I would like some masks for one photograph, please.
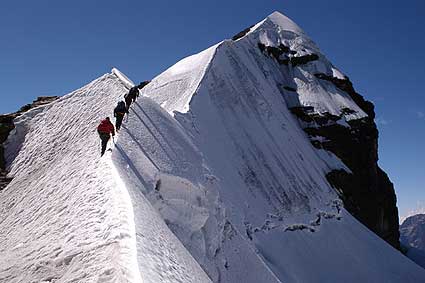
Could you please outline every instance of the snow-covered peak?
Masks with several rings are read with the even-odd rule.
[[[302,35],[306,36],[305,32],[293,21],[289,18],[281,13],[277,11],[275,11],[264,19],[251,27],[248,32],[252,32],[257,30],[261,30],[274,29],[277,31],[285,31],[293,33],[298,35]]]
[[[305,34],[303,30],[294,22],[289,18],[281,13],[277,11],[275,11],[266,18],[267,19],[271,21],[278,26],[283,30],[291,31],[298,34]]]
[[[142,90],[143,94],[152,98],[170,113],[177,112],[186,113],[190,111],[190,106],[212,64],[217,61],[222,61],[221,57],[232,57],[232,62],[239,62],[248,58],[247,64],[241,65],[241,71],[249,68],[252,75],[261,70],[258,78],[267,74],[268,84],[278,86],[277,93],[278,97],[284,96],[288,108],[299,107],[314,107],[313,112],[320,115],[330,114],[348,120],[360,119],[368,115],[353,101],[350,95],[337,87],[331,82],[321,79],[316,75],[343,80],[347,79],[321,52],[317,46],[295,22],[279,12],[275,12],[251,28],[244,31],[232,41],[228,40],[219,43],[199,53],[183,59],[152,80],[150,84]],[[228,67],[236,65],[232,63]]]

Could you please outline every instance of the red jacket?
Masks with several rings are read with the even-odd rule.
[[[105,119],[101,121],[101,122],[97,128],[97,129],[99,133],[112,134],[114,137],[115,133],[114,127],[113,125],[109,120]]]

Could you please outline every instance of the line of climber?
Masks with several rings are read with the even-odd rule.
[[[117,132],[120,130],[125,114],[128,115],[131,104],[136,101],[140,94],[139,91],[151,81],[144,81],[138,85],[131,88],[128,93],[126,93],[124,97],[124,101],[119,101],[114,109],[113,113],[116,120],[115,123],[115,127],[111,122],[109,117],[107,117],[101,121],[97,128],[97,131],[101,140],[101,156],[103,156],[106,150],[109,141],[112,134],[112,139],[115,135],[115,128]]]

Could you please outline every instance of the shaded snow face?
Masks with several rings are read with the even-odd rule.
[[[262,53],[252,53],[251,48],[243,46],[235,49],[231,43],[226,43],[219,48],[203,84],[199,90],[199,99],[194,101],[192,110],[193,118],[203,124],[202,129],[206,129],[199,134],[211,136],[200,141],[212,159],[228,158],[234,164],[232,170],[242,184],[258,201],[264,200],[267,207],[272,206],[275,211],[268,211],[280,215],[290,212],[293,216],[298,212],[311,212],[320,206],[324,206],[337,198],[320,172],[324,171],[323,162],[316,156],[304,134],[299,128],[297,123],[288,110],[287,106],[275,84],[271,80],[265,79],[261,70],[267,66],[262,63]],[[216,139],[212,136],[213,131],[217,131],[216,136],[225,136],[230,142],[222,145],[216,144]],[[207,114],[212,117],[204,118]]]
[[[241,274],[248,273],[250,280],[257,282],[274,282],[274,275],[264,268],[262,261],[225,218],[225,210],[219,196],[220,181],[211,171],[199,148],[194,144],[192,134],[181,125],[191,122],[182,115],[177,119],[170,115],[151,99],[144,97],[134,103],[129,115],[129,120],[125,124],[120,134],[112,158],[134,201],[135,211],[143,210],[141,199],[148,199],[168,226],[207,273],[213,281],[236,282],[241,281]],[[141,213],[136,213],[136,233],[140,235],[138,243],[138,256],[142,265],[141,272],[152,270],[148,266],[150,261],[143,260],[150,249],[158,242],[157,235],[145,230],[150,221]],[[193,276],[194,272],[190,270],[191,265],[187,265],[179,259],[180,266],[191,275],[183,282],[203,282],[201,276]],[[148,277],[150,282],[164,282],[164,277],[158,273]],[[232,265],[231,272],[226,271]],[[252,268],[245,272],[247,266]]]
[[[342,207],[338,197],[325,178],[326,173],[334,169],[349,169],[330,152],[314,150],[301,126],[287,108],[298,106],[312,106],[317,114],[327,113],[342,117],[341,124],[348,126],[345,120],[361,118],[367,116],[346,93],[314,76],[319,73],[343,78],[343,74],[329,63],[312,41],[296,26],[282,27],[287,21],[278,21],[276,15],[253,27],[247,35],[236,41],[225,41],[176,65],[152,80],[152,86],[142,90],[143,95],[150,97],[174,117],[199,154],[202,165],[216,182],[212,187],[204,184],[202,173],[194,168],[184,178],[165,182],[195,196],[204,191],[218,196],[218,202],[203,206],[192,225],[181,223],[182,217],[169,217],[176,202],[167,199],[177,195],[192,204],[194,198],[168,190],[160,209],[163,216],[171,220],[168,224],[214,281],[229,282],[289,282],[321,280],[332,282],[347,281],[358,282],[364,280],[397,282],[401,279],[414,282],[425,276],[423,272],[352,218]],[[284,45],[294,52],[280,58],[272,57],[261,50],[260,45],[276,47]],[[223,238],[214,256],[199,252],[208,238]],[[214,223],[203,222],[214,206],[225,210],[225,220]],[[224,226],[220,237],[212,235],[214,225]],[[201,229],[202,234],[181,232],[190,228]],[[303,63],[283,65],[278,60]],[[185,97],[184,102],[187,107],[181,107],[180,97]],[[351,109],[349,116],[344,114],[344,109]],[[187,86],[182,90],[174,85]],[[291,92],[284,86],[297,90]],[[192,239],[189,235],[199,235]]]

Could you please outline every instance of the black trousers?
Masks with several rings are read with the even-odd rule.
[[[102,147],[101,152],[101,156],[103,156],[103,154],[104,154],[106,150],[107,144],[110,138],[110,134],[102,133],[99,132],[100,140],[101,138]]]
[[[132,99],[130,98],[126,98],[125,100],[127,111],[129,111],[131,103],[132,103]]]
[[[120,126],[121,127],[124,116],[124,114],[116,114],[116,130],[120,130]]]

